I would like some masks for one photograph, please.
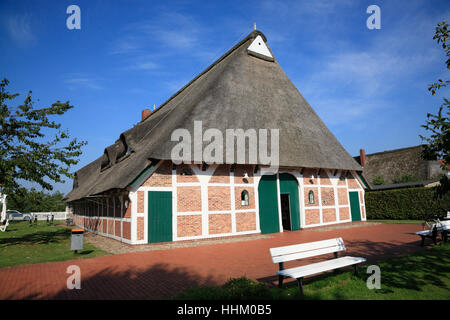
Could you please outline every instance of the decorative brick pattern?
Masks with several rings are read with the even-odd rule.
[[[201,189],[199,185],[198,187],[177,187],[177,204],[178,212],[186,212],[201,211],[202,209]]]
[[[131,240],[131,223],[126,221],[123,221],[122,225],[123,237],[124,238],[130,240]]]
[[[177,183],[198,183],[199,181],[197,177],[194,172],[188,164],[180,164],[182,165],[178,165],[176,169],[177,175],[176,180],[177,178]],[[186,171],[191,173],[193,175],[188,175],[187,176]]]
[[[198,236],[202,235],[202,219],[201,215],[185,215],[181,216],[177,216],[177,232],[178,237],[185,237]]]
[[[357,181],[350,172],[348,172],[347,177],[348,188],[351,189],[360,189],[360,187]]]
[[[344,220],[349,220],[350,218],[350,212],[348,207],[342,207],[344,208],[339,208],[339,216],[341,221]]]
[[[234,183],[237,184],[253,184],[254,178],[253,179],[253,174],[254,166],[252,165],[236,165],[234,171]],[[244,174],[247,173],[249,177],[250,178],[244,179]]]
[[[304,191],[305,207],[319,206],[318,189],[317,187],[306,187],[305,186]],[[310,204],[309,201],[309,192],[312,190],[314,194],[314,203]]]
[[[108,234],[113,235],[114,235],[115,228],[114,224],[114,220],[110,219],[108,221]]]
[[[318,184],[317,180],[318,176],[317,175],[318,170],[317,169],[306,168],[303,172],[303,182],[305,186],[309,185]],[[311,179],[311,176],[314,176],[314,179]]]
[[[257,229],[256,224],[256,212],[237,212],[236,215],[236,231],[239,232],[249,231],[253,231]]]
[[[137,217],[137,240],[144,240],[144,217]]]
[[[252,185],[248,187],[250,188],[242,187],[236,187],[234,188],[235,192],[235,209],[237,210],[241,210],[254,209],[255,207],[255,197],[254,188]],[[247,190],[249,195],[249,205],[247,206],[243,206],[241,200],[241,194],[243,190]]]
[[[332,185],[332,183],[326,171],[322,169],[320,173],[320,185]]]
[[[216,169],[209,181],[209,183],[224,183],[229,184],[231,179],[230,178],[230,165],[222,164],[216,168]]]
[[[348,205],[348,193],[347,188],[337,188],[338,198],[338,204],[341,205]]]
[[[231,210],[231,202],[230,189],[229,187],[225,187],[209,186],[208,189],[208,210],[211,211],[216,211]]]
[[[343,172],[341,171],[338,175],[339,179],[338,180],[338,186],[347,186],[346,181],[345,172]]]
[[[144,204],[145,192],[143,191],[138,191],[137,194],[137,213],[144,213]]]
[[[365,214],[365,206],[361,206],[361,215],[362,219],[366,219]]]
[[[334,190],[333,188],[321,188],[321,197],[322,205],[325,206],[333,206],[335,205],[335,201]]]
[[[121,224],[120,220],[116,220],[115,223],[115,235],[119,237],[121,237]]]
[[[170,161],[164,161],[148,179],[144,182],[142,186],[153,187],[171,187],[172,185],[172,162]]]
[[[334,222],[336,221],[336,209],[334,208],[326,208],[322,209],[322,215],[323,223]]]
[[[306,209],[305,212],[305,219],[306,225],[310,225],[319,224],[320,222],[320,210],[318,209]]]
[[[209,230],[209,234],[216,234],[231,233],[232,231],[231,218],[231,214],[211,214],[208,216]]]
[[[107,226],[108,228],[107,223],[107,219],[102,219],[102,230],[103,230],[102,232],[106,234],[107,232]]]

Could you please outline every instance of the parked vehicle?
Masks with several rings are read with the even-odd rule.
[[[28,221],[33,219],[33,215],[30,213],[22,213],[18,211],[14,210],[7,210],[6,214],[7,218],[7,219],[15,221]]]

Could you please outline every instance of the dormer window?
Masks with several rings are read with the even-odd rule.
[[[108,154],[105,148],[105,151],[101,161],[101,171],[105,170],[110,167],[110,163]]]

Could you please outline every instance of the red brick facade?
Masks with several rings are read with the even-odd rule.
[[[235,165],[231,171],[231,165],[220,165],[211,167],[198,165],[185,165],[173,166],[170,161],[163,161],[143,184],[127,195],[114,196],[82,202],[76,209],[75,223],[92,231],[131,243],[147,243],[146,226],[149,222],[146,207],[148,193],[154,191],[171,191],[173,196],[172,211],[174,224],[173,229],[173,240],[180,240],[259,232],[258,191],[259,176],[254,174],[254,166]],[[359,191],[361,218],[365,221],[366,215],[363,191],[355,177],[349,172],[321,170],[312,168],[296,168],[285,171],[297,177],[299,188],[300,228],[306,228],[312,226],[350,221],[351,217],[348,196],[348,191]],[[241,201],[244,190],[248,193],[248,206]],[[310,203],[310,190],[313,196]]]

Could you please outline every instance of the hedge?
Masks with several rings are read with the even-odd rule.
[[[447,211],[450,210],[450,193],[440,199],[435,197],[435,193],[434,188],[429,188],[421,187],[419,188],[409,188],[381,191],[371,191],[365,193],[365,202],[367,215],[367,219],[381,219],[404,220],[423,220],[434,215],[445,216]]]

